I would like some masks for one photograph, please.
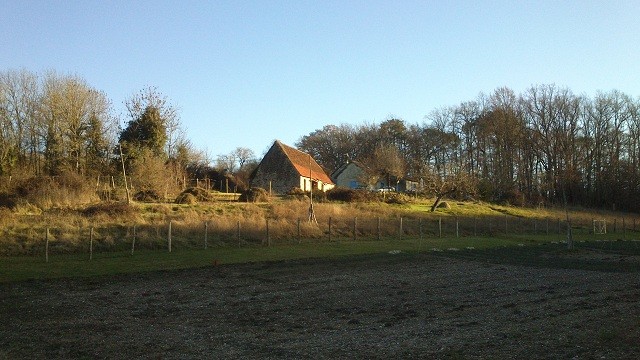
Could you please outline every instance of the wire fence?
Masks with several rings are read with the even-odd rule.
[[[525,239],[529,237],[551,242],[566,242],[568,231],[577,240],[632,240],[637,238],[640,230],[640,221],[634,218],[611,219],[606,221],[606,234],[599,219],[567,221],[559,218],[528,219],[508,216],[488,217],[416,217],[381,218],[333,217],[321,219],[315,222],[302,218],[294,219],[247,219],[217,218],[197,223],[188,223],[172,220],[138,224],[134,223],[104,226],[35,227],[24,229],[0,228],[1,256],[21,255],[48,256],[52,254],[87,253],[92,257],[94,253],[130,251],[132,255],[140,249],[175,251],[183,249],[204,249],[220,247],[255,247],[302,243],[374,241],[392,241],[439,239],[500,237]]]

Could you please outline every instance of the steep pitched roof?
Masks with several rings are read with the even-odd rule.
[[[333,184],[333,182],[325,172],[310,155],[284,144],[277,140],[275,141],[276,145],[278,145],[297,170],[300,176],[307,177],[311,176],[312,179],[321,181],[328,184]]]
[[[341,173],[345,171],[348,166],[352,164],[364,171],[368,169],[367,168],[359,162],[353,160],[349,160],[343,164],[334,171],[331,175],[331,179],[336,179]]]

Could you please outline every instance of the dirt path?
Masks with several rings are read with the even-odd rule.
[[[201,358],[317,358],[568,359],[640,359],[640,274],[551,269],[489,264],[434,255],[393,255],[385,254],[365,257],[224,266],[205,269],[102,278],[28,282],[0,285],[0,358],[141,358],[164,359]]]

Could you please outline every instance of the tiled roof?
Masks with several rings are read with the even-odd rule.
[[[301,176],[306,177],[310,176],[314,180],[318,180],[328,184],[333,184],[333,182],[326,173],[310,155],[284,144],[279,141],[276,141],[284,153],[289,159]]]

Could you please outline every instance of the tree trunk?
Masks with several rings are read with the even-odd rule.
[[[440,203],[442,199],[443,198],[448,195],[454,193],[456,190],[456,188],[450,190],[445,192],[438,195],[437,196],[435,201],[431,207],[431,212],[435,212],[436,209]]]

